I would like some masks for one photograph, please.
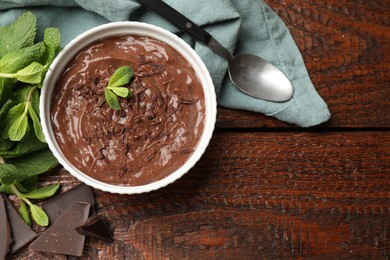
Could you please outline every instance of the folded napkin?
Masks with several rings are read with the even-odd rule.
[[[157,25],[177,34],[193,47],[203,60],[209,70],[214,82],[219,106],[237,109],[243,109],[263,113],[283,121],[305,127],[314,126],[326,121],[330,118],[330,113],[324,101],[317,93],[310,79],[300,52],[286,26],[263,0],[194,0],[190,1],[172,0],[164,1],[204,28],[219,41],[231,51],[237,53],[249,53],[259,55],[272,63],[283,71],[293,84],[295,92],[293,98],[286,102],[278,103],[255,99],[239,91],[229,80],[227,74],[227,62],[209,49],[181,32],[171,24],[149,11],[141,7],[136,0],[42,0],[9,0],[0,2],[0,26],[11,23],[22,13],[27,10],[31,10],[38,19],[38,37],[42,38],[44,27],[60,27],[63,46],[79,34],[95,26],[110,22],[118,21],[135,20]]]

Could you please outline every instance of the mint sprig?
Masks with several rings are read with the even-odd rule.
[[[111,77],[106,88],[105,89],[105,97],[106,101],[112,108],[116,110],[120,110],[120,104],[118,98],[118,96],[124,98],[128,98],[132,95],[131,91],[127,88],[123,86],[129,83],[133,75],[133,69],[127,66],[123,66],[119,68],[118,68]]]
[[[16,21],[8,26],[0,27],[0,34],[2,38],[0,42],[0,57],[9,52],[16,49],[20,49],[29,46],[33,45],[36,34],[36,18],[31,12],[27,12],[18,17]]]
[[[45,212],[31,200],[45,199],[53,195],[59,189],[59,184],[55,184],[44,187],[39,187],[38,175],[53,169],[59,163],[48,148],[43,133],[39,115],[39,95],[43,80],[50,65],[60,50],[60,34],[58,28],[46,28],[44,32],[44,38],[42,42],[34,43],[36,32],[36,19],[31,12],[27,12],[22,15],[12,24],[0,28],[0,154],[0,192],[16,195],[19,199],[19,206],[18,211],[27,224],[31,225],[31,218],[39,225],[48,226],[48,218]]]
[[[25,193],[21,193],[22,188],[20,186],[22,182],[28,180],[31,175],[24,171],[22,167],[18,167],[12,164],[6,163],[4,162],[0,164],[0,183],[3,183],[0,187],[0,191],[17,195],[20,200],[20,204],[19,211],[22,217],[27,224],[31,224],[30,216],[29,216],[26,204],[29,206],[33,220],[38,224],[42,226],[48,226],[48,218],[45,212],[41,208],[30,201],[30,199],[44,199],[50,197],[55,194],[59,187],[59,184],[50,185],[42,188],[37,188]]]

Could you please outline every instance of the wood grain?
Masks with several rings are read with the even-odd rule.
[[[218,108],[217,129],[206,153],[193,169],[182,178],[165,188],[147,194],[133,195],[115,195],[95,190],[98,213],[108,217],[116,240],[111,244],[87,238],[83,259],[390,259],[390,103],[390,0],[330,0],[326,1],[302,0],[266,0],[289,28],[302,54],[314,85],[329,106],[332,116],[330,121],[316,128],[302,129],[258,113]],[[59,167],[50,174],[42,176],[43,183],[61,182],[63,191],[72,187],[79,182],[63,169]],[[12,259],[65,259],[65,257],[35,252],[26,249]]]
[[[322,127],[390,127],[390,4],[390,0],[380,1],[368,1],[332,0],[328,1],[276,0],[266,0],[269,4],[287,25],[303,56],[310,76],[317,91],[328,105],[332,115],[331,121],[327,123]],[[290,125],[281,123],[273,118],[249,112],[220,109],[218,117],[218,126],[227,128],[236,127],[291,127]]]
[[[87,240],[84,258],[120,259],[234,259],[238,256],[243,259],[257,259],[306,258],[315,259],[344,258],[387,259],[390,252],[389,228],[390,220],[390,181],[388,177],[390,166],[390,132],[281,133],[239,133],[217,132],[201,161],[183,178],[163,189],[146,194],[136,195],[114,195],[96,190],[98,212],[110,219],[110,224],[114,232],[115,240],[113,244],[99,242],[95,240]],[[62,169],[44,177],[46,182],[62,181],[64,190],[78,182]],[[19,256],[32,258],[51,257],[30,251]]]

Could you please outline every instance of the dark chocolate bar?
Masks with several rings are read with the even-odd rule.
[[[4,200],[7,211],[8,219],[11,230],[12,237],[14,241],[13,245],[11,247],[9,254],[13,254],[22,248],[30,242],[37,237],[37,233],[30,228],[24,221],[20,216],[17,210],[7,196],[3,195]]]
[[[95,208],[94,210],[95,202],[94,197],[92,191],[90,187],[84,184],[81,184],[77,186],[50,199],[46,201],[42,204],[42,207],[45,211],[49,218],[51,224],[55,222],[58,218],[61,215],[75,202],[85,202],[91,205],[90,210],[91,215],[95,215]]]
[[[88,218],[90,210],[90,204],[85,202],[74,202],[57,220],[57,221],[39,236],[28,248],[38,251],[75,256],[81,256],[83,251],[84,246],[85,236],[80,234],[76,231],[76,227],[82,225]]]
[[[6,255],[9,253],[11,245],[12,245],[13,241],[11,235],[11,231],[7,215],[7,212],[3,194],[1,194],[0,199],[0,251],[0,259],[5,259]]]

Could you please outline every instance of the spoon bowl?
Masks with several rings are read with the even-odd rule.
[[[279,102],[291,99],[293,93],[293,89],[291,83],[287,78],[280,70],[270,63],[258,56],[250,54],[240,54],[229,59],[229,75],[231,80],[240,90],[249,95],[256,97],[260,97],[265,100]]]

